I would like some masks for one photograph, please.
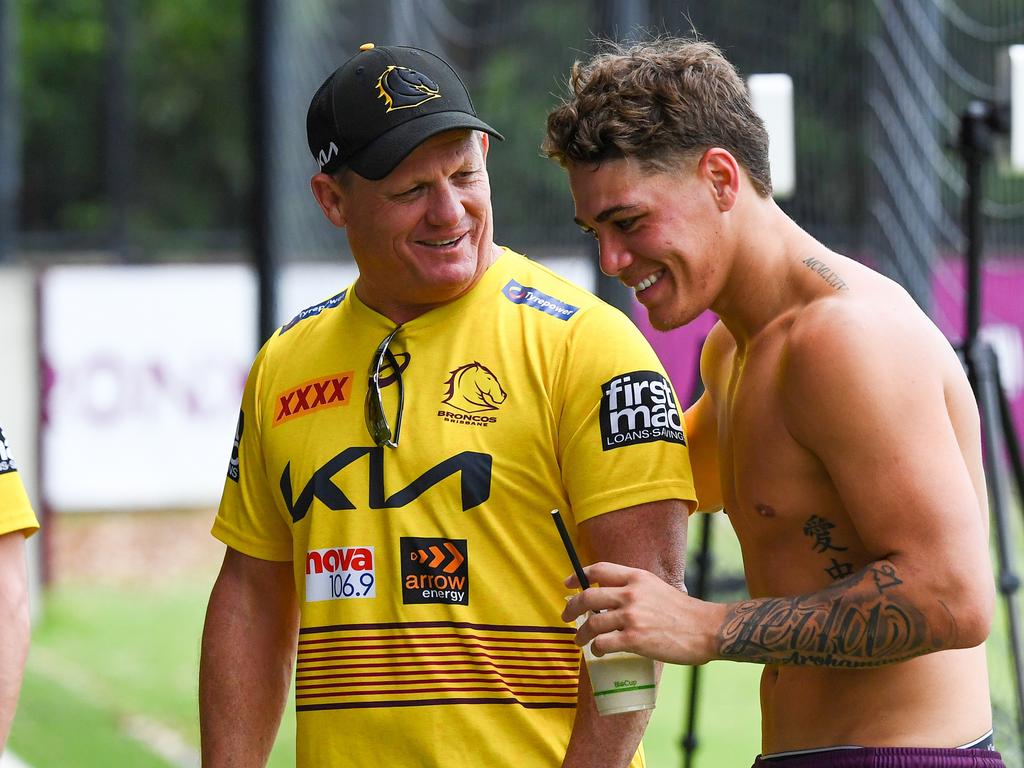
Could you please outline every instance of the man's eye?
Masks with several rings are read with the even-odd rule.
[[[596,239],[597,236],[595,231],[591,228],[580,225],[579,228],[581,232],[585,235],[589,236]]]
[[[614,224],[620,231],[627,232],[631,229],[639,217],[632,217],[630,218],[620,219],[615,221]]]

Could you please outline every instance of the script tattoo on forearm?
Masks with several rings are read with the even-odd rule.
[[[903,661],[941,648],[923,613],[891,589],[903,583],[892,564],[882,560],[818,593],[789,597],[752,599],[734,605],[719,630],[717,640],[723,658],[768,664],[809,665],[836,668],[868,668]],[[951,631],[955,636],[956,628],[953,621]]]
[[[817,258],[810,257],[805,259],[802,263],[823,278],[829,286],[839,291],[845,291],[849,290],[848,286],[842,278],[833,269]]]

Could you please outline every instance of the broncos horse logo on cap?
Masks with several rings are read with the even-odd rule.
[[[387,114],[396,110],[419,106],[433,99],[441,97],[439,86],[426,76],[414,70],[390,64],[377,80],[377,87],[379,98],[383,98],[387,106]]]
[[[495,410],[506,400],[507,396],[494,373],[480,363],[476,361],[462,365],[450,372],[450,377],[446,382],[447,390],[443,403],[467,413]]]

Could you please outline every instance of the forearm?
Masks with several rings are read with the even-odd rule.
[[[900,662],[926,653],[958,646],[958,628],[954,615],[942,600],[904,580],[913,578],[897,570],[897,566],[889,560],[880,560],[819,592],[789,597],[765,598],[742,601],[728,606],[726,614],[717,631],[716,646],[718,658],[769,664],[820,666],[838,668],[865,668]]]
[[[585,664],[581,664],[578,700],[574,724],[565,758],[562,764],[563,768],[624,768],[628,766],[639,745],[651,715],[651,710],[604,716],[598,714]],[[656,675],[660,678],[661,664],[656,664]]]
[[[258,596],[239,599],[239,594],[219,580],[211,596],[203,637],[200,667],[199,697],[202,761],[205,768],[219,768],[231,766],[265,766],[274,742],[290,685],[296,644],[297,621],[289,612],[284,614],[259,604]]]
[[[0,537],[0,626],[0,752],[2,752],[14,718],[22,682],[24,666],[29,649],[30,625],[24,545],[21,532]]]

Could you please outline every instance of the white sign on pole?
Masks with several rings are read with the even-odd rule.
[[[769,158],[773,195],[777,200],[791,197],[795,190],[795,141],[793,87],[792,78],[786,74],[754,74],[747,79],[752,108],[763,120],[769,136]]]
[[[255,278],[247,266],[173,266],[147,267],[86,266],[53,268],[43,273],[41,314],[43,359],[45,496],[56,511],[152,508],[211,505],[218,501],[226,472],[244,380],[256,350]]]

